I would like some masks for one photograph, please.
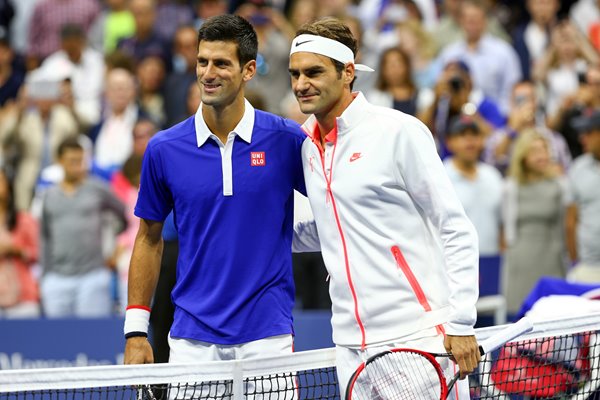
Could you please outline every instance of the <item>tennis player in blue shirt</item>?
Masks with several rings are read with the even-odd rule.
[[[257,36],[251,25],[240,16],[222,15],[206,21],[199,30],[197,71],[202,103],[194,116],[158,134],[151,140],[145,153],[138,201],[134,212],[141,220],[130,265],[128,303],[125,324],[125,363],[152,363],[153,357],[147,338],[150,304],[157,280],[162,249],[161,232],[164,219],[173,210],[180,243],[176,283],[171,296],[175,307],[174,321],[170,331],[170,362],[191,362],[234,359],[292,353],[292,311],[294,295],[291,255],[294,189],[305,193],[300,150],[305,137],[297,124],[274,115],[256,110],[244,99],[244,87],[256,73]]]

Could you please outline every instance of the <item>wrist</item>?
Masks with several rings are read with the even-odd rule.
[[[148,337],[148,331],[150,315],[150,308],[146,306],[136,305],[132,305],[127,307],[125,315],[124,332],[125,338],[128,339],[134,337]]]

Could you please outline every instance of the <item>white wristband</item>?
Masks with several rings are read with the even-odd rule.
[[[146,307],[136,306],[131,306],[127,308],[125,315],[124,332],[126,338],[134,336],[147,336],[149,324],[150,314],[150,309]]]

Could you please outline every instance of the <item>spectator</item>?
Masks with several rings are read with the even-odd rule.
[[[228,4],[226,0],[194,0],[193,3],[194,3],[195,19],[193,24],[196,30],[200,28],[204,21],[209,18],[227,13],[228,8]]]
[[[94,169],[96,174],[109,180],[111,175],[120,168],[131,152],[133,142],[131,133],[134,125],[139,116],[139,109],[135,101],[135,83],[133,75],[124,69],[116,68],[108,72],[106,79],[106,89],[105,93],[106,107],[103,117],[98,125],[90,130],[90,137],[94,143]]]
[[[177,30],[180,26],[188,26],[193,23],[193,10],[188,0],[157,0],[157,13],[161,18],[160,23],[155,26],[156,33],[166,41],[171,41]]]
[[[509,44],[486,33],[486,11],[483,5],[473,0],[463,0],[461,7],[460,22],[465,35],[464,39],[446,46],[442,51],[439,57],[440,63],[444,65],[451,60],[461,59],[469,66],[475,87],[481,89],[486,97],[490,98],[498,104],[503,114],[507,114],[511,89],[515,83],[521,79],[520,65],[516,52]]]
[[[584,144],[585,154],[576,159],[569,173],[569,178],[573,194],[573,202],[568,209],[567,220],[567,244],[571,261],[575,266],[569,273],[568,279],[579,282],[600,283],[600,248],[598,244],[600,236],[600,173],[600,112],[600,108],[588,110],[577,120]]]
[[[484,137],[477,123],[471,116],[459,115],[452,120],[447,135],[447,145],[452,154],[444,162],[448,175],[469,218],[474,225],[478,234],[480,257],[499,256],[501,248],[500,244],[502,187],[502,176],[495,168],[479,161],[479,157],[484,147]]]
[[[68,78],[72,89],[72,104],[75,115],[84,131],[97,123],[100,117],[100,101],[105,73],[104,59],[101,53],[87,46],[85,32],[81,26],[72,24],[65,24],[61,29],[61,49],[48,56],[42,64],[41,68],[51,77],[57,80]]]
[[[444,48],[454,43],[464,40],[465,33],[461,28],[461,8],[464,0],[442,0],[442,8],[443,12],[438,25],[434,28],[433,33],[438,48]],[[510,38],[498,20],[492,16],[487,17],[487,23],[485,28],[486,32],[493,36],[508,42]]]
[[[12,48],[11,48],[8,36],[5,32],[0,31],[0,107],[4,107],[7,102],[16,100],[20,88],[23,83],[25,76],[24,72],[19,68],[15,68],[14,62],[15,60],[15,54]]]
[[[570,18],[583,34],[589,37],[590,32],[600,21],[600,0],[579,0],[570,8]]]
[[[133,36],[136,28],[134,17],[128,7],[128,0],[105,0],[106,8],[99,16],[90,30],[89,37],[90,45],[95,49],[110,54],[115,50],[117,45],[120,40]]]
[[[46,77],[44,71],[37,70],[29,73],[29,77],[17,103],[12,134],[20,153],[16,166],[15,185],[14,189],[15,203],[18,210],[28,210],[31,204],[35,188],[39,181],[41,171],[52,164],[59,144],[67,138],[76,136],[79,131],[77,120],[71,111],[60,101],[61,82],[50,80]]]
[[[12,186],[6,171],[0,171],[0,232],[0,318],[34,318],[40,316],[38,285],[31,271],[38,256],[38,225],[34,218],[24,211],[17,211],[15,207]]]
[[[522,132],[535,128],[537,132],[545,137],[549,147],[551,165],[563,172],[567,170],[571,162],[571,155],[566,142],[562,135],[546,127],[543,116],[540,112],[540,108],[533,83],[529,81],[522,81],[515,85],[512,92],[508,122],[505,127],[496,130],[488,140],[484,158],[486,162],[495,166],[504,174],[508,167],[515,140],[519,137]]]
[[[97,0],[41,0],[34,8],[29,27],[28,48],[27,52],[28,60],[28,69],[35,69],[47,56],[60,49],[60,31],[66,23],[80,25],[87,34],[92,24],[101,12]]]
[[[165,100],[163,94],[163,85],[165,78],[165,67],[162,59],[155,56],[149,56],[142,59],[138,65],[137,70],[138,94],[138,101],[141,112],[153,120],[159,127],[163,127],[166,121],[165,108]]]
[[[413,80],[412,76],[412,67],[408,54],[398,47],[388,49],[382,53],[379,64],[378,74],[375,89],[367,93],[367,98],[371,103],[395,109],[414,116],[423,108],[423,99],[419,97],[419,90]]]
[[[546,90],[546,113],[551,114],[556,112],[564,98],[575,93],[579,85],[580,76],[585,73],[588,65],[596,65],[600,60],[597,52],[586,39],[571,23],[564,21],[552,30],[550,45],[543,56],[534,67],[533,75],[535,80],[543,84]]]
[[[583,82],[581,82],[576,93],[565,98],[555,114],[549,115],[548,122],[548,126],[557,131],[562,133],[568,143],[569,149],[573,158],[579,157],[583,152],[578,131],[573,125],[573,120],[581,115],[582,111],[588,108],[600,108],[600,65],[590,65],[585,75]]]
[[[156,13],[156,0],[130,0],[129,8],[134,18],[136,28],[135,33],[132,37],[124,39],[118,42],[117,48],[125,53],[130,55],[137,62],[148,56],[157,56],[163,59],[165,65],[169,65],[170,59],[170,53],[168,43],[155,31]]]
[[[435,64],[432,62],[437,54],[437,47],[432,35],[425,31],[421,24],[416,21],[407,21],[398,25],[396,29],[399,42],[399,47],[407,53],[411,61],[413,78],[418,88],[429,88],[435,85],[436,76],[439,71],[436,71]]]
[[[288,15],[288,20],[291,26],[293,35],[288,38],[291,40],[295,37],[295,31],[300,28],[303,24],[311,22],[317,19],[319,8],[319,4],[317,0],[296,0],[291,3]]]
[[[484,96],[480,90],[473,88],[469,67],[462,61],[452,61],[447,64],[439,78],[434,89],[434,99],[424,110],[420,115],[420,119],[424,122],[436,137],[441,155],[445,157],[447,153],[444,136],[446,132],[450,119],[462,113],[473,115],[486,138],[494,127],[504,125],[504,119],[494,101]]]
[[[550,32],[552,28],[557,22],[557,14],[561,3],[557,0],[526,0],[526,7],[530,17],[529,21],[518,26],[513,33],[513,44],[520,60],[522,73],[524,79],[531,79],[531,70],[536,61],[541,58],[550,42]]]
[[[507,247],[503,261],[501,285],[502,293],[506,297],[508,314],[513,316],[519,311],[522,302],[541,276],[564,277],[566,272],[565,264],[564,227],[565,208],[569,201],[565,180],[557,175],[550,162],[549,146],[544,136],[532,129],[519,135],[510,162],[509,176],[506,181],[503,196],[503,215],[504,237]]]
[[[176,31],[173,44],[174,51],[172,71],[167,77],[165,84],[164,101],[166,117],[167,118],[166,125],[169,126],[176,124],[195,112],[188,114],[185,102],[180,101],[187,96],[187,91],[191,84],[196,85],[196,72],[195,72],[197,53],[197,31],[190,26],[182,26]]]
[[[257,72],[254,78],[248,82],[248,89],[258,92],[266,99],[267,107],[266,111],[274,113],[280,113],[281,100],[289,90],[290,80],[288,70],[290,40],[287,31],[291,29],[284,16],[279,11],[272,7],[264,0],[257,0],[246,3],[239,7],[236,13],[250,22],[253,26],[257,34],[259,47],[256,63]]]
[[[43,274],[41,282],[41,291],[42,303],[45,315],[50,318],[73,317],[110,317],[113,308],[110,285],[111,281],[111,273],[107,267],[102,252],[102,219],[103,211],[111,210],[125,225],[124,207],[105,184],[92,178],[87,178],[84,162],[84,149],[76,138],[71,138],[62,142],[58,148],[57,157],[64,171],[64,178],[62,182],[49,188],[44,194],[41,219],[42,259]]]

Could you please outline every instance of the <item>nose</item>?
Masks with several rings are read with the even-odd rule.
[[[295,91],[301,91],[299,92],[305,91],[309,88],[310,84],[310,81],[305,75],[301,74],[296,80],[294,87]]]
[[[215,78],[216,76],[216,68],[213,63],[209,62],[206,66],[202,67],[202,77],[206,80],[211,80]]]

